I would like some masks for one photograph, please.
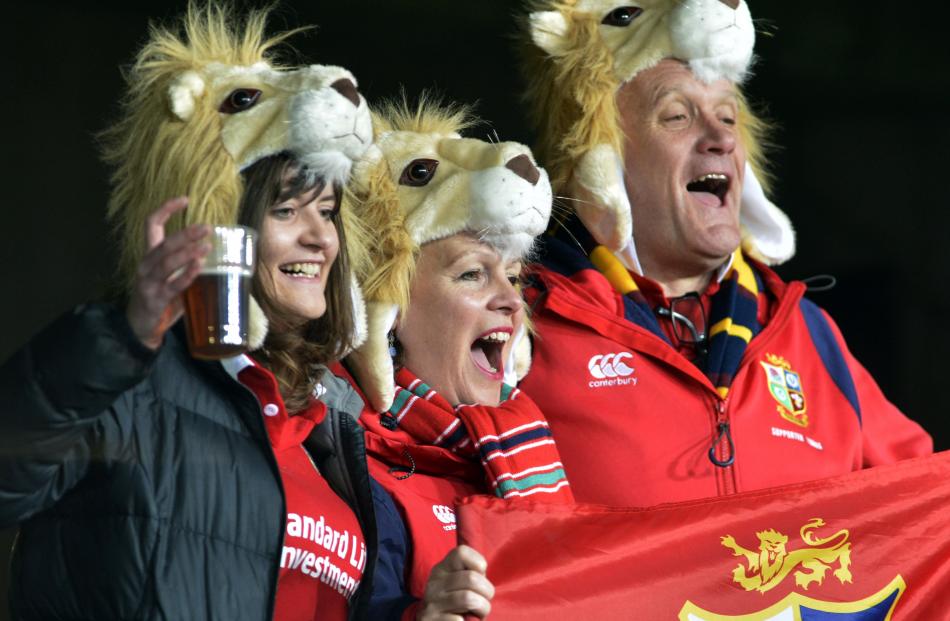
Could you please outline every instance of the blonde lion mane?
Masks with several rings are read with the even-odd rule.
[[[202,100],[187,121],[179,120],[170,109],[168,93],[173,79],[187,71],[201,73],[209,63],[247,66],[264,60],[278,69],[270,52],[276,45],[306,28],[297,28],[265,39],[265,26],[270,9],[251,10],[243,19],[232,17],[236,11],[226,5],[210,2],[205,4],[190,3],[184,15],[172,27],[150,23],[148,41],[139,51],[132,66],[124,73],[127,89],[117,122],[100,134],[103,144],[102,155],[105,162],[114,168],[111,178],[112,187],[107,214],[118,236],[120,248],[120,272],[126,286],[131,286],[137,266],[145,252],[143,232],[148,215],[169,198],[184,195],[189,197],[188,209],[169,220],[167,230],[171,232],[193,223],[235,223],[244,183],[237,165],[222,144],[220,119],[216,103]]]
[[[616,94],[622,85],[613,72],[613,53],[602,43],[599,32],[600,16],[574,12],[575,1],[570,0],[529,0],[527,9],[519,23],[518,52],[527,86],[523,94],[536,135],[535,153],[549,173],[555,194],[564,194],[573,174],[576,162],[597,144],[609,144],[623,159],[624,143]],[[767,137],[770,130],[769,124],[753,112],[747,100],[737,84],[736,90],[739,106],[738,128],[748,159],[765,191],[769,191],[770,181],[765,152],[770,143]],[[537,11],[557,11],[564,15],[569,25],[563,52],[554,58],[533,43],[527,15]]]
[[[372,232],[372,244],[365,254],[353,258],[354,268],[367,301],[395,304],[402,312],[408,307],[410,286],[414,274],[420,246],[413,240],[406,223],[406,216],[399,204],[398,186],[393,177],[395,171],[390,171],[386,157],[380,157],[369,170],[355,175],[347,191],[347,200],[352,206],[348,211],[354,214],[363,230]],[[373,125],[378,140],[387,132],[431,133],[445,135],[459,134],[476,123],[468,108],[461,105],[447,105],[424,93],[414,107],[404,98],[378,104],[373,111]]]

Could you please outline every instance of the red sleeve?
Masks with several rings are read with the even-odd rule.
[[[407,607],[404,611],[401,617],[401,621],[415,621],[418,612],[421,604],[421,602],[417,601]]]
[[[822,311],[835,336],[845,357],[856,389],[861,412],[862,421],[863,467],[868,467],[896,462],[905,459],[931,454],[933,450],[933,441],[930,435],[916,422],[909,418],[887,399],[871,375],[851,353],[834,321],[826,312]]]

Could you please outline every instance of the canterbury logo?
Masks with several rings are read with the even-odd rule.
[[[456,518],[454,510],[447,506],[443,505],[433,505],[432,509],[434,514],[439,521],[454,528],[456,522]]]
[[[628,359],[632,361],[633,355],[628,352],[623,352],[614,354],[595,355],[589,361],[588,368],[592,376],[597,379],[624,377],[630,376],[634,373],[634,369],[627,365],[624,361]]]

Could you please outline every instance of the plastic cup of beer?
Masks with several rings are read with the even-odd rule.
[[[205,259],[204,266],[196,279],[185,292],[184,299],[188,350],[192,356],[199,359],[220,359],[230,357],[246,351],[248,346],[249,296],[255,261],[255,248],[256,232],[247,226],[214,226],[206,240],[212,247]]]

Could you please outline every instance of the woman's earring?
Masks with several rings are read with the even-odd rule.
[[[398,354],[396,344],[395,330],[388,332],[388,351],[391,358],[395,359]]]

